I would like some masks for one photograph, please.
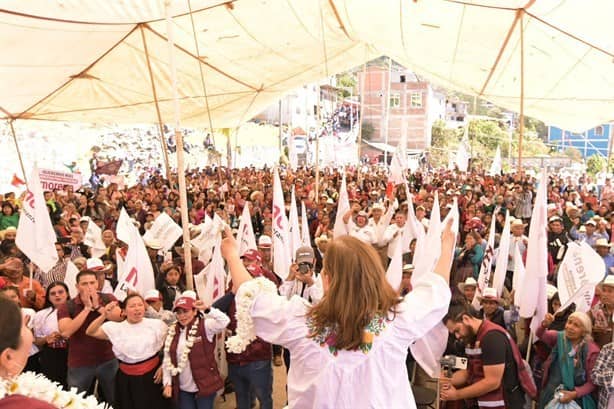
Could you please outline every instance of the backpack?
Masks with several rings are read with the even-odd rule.
[[[67,308],[69,316],[72,320],[75,316],[75,311],[76,307],[75,303],[73,299],[69,299],[67,302]],[[103,306],[115,300],[109,295],[111,294],[99,293],[100,298]]]
[[[522,356],[518,347],[507,331],[498,328],[494,328],[491,330],[495,330],[505,334],[511,347],[517,370],[517,377],[521,388],[531,399],[535,400],[538,396],[538,391],[530,366]]]

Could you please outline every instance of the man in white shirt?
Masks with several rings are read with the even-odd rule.
[[[406,221],[406,212],[400,210],[395,213],[395,223],[388,226],[384,233],[383,244],[388,244],[387,254],[388,258],[392,259],[395,250],[396,244],[398,240],[402,239],[403,235],[404,228]]]
[[[366,212],[362,211],[360,206],[358,203],[354,203],[349,211],[343,215],[343,221],[346,225],[347,229],[349,235],[358,239],[368,244],[372,244],[376,241],[374,232],[368,224],[368,216]],[[355,223],[352,219],[353,214],[355,214]]]
[[[319,302],[323,295],[323,289],[320,276],[315,276],[314,271],[315,257],[313,248],[307,246],[303,246],[296,250],[295,262],[291,265],[289,274],[279,288],[279,293],[289,298],[295,294],[307,300],[311,303],[315,303]]]

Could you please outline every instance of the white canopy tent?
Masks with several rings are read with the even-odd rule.
[[[614,42],[610,28],[614,5],[610,0],[474,0],[229,0],[173,0],[175,54],[181,103],[181,123],[190,126],[236,127],[293,88],[350,68],[385,53],[424,76],[446,86],[480,96],[503,107],[519,111],[521,98],[521,77],[524,81],[524,113],[567,129],[580,130],[614,119]],[[3,61],[0,65],[0,106],[5,119],[44,119],[87,122],[144,123],[170,122],[173,111],[166,28],[162,0],[4,0],[0,2],[0,32]],[[207,112],[199,66],[203,69],[211,124]],[[160,118],[156,113],[155,100],[159,100]],[[524,58],[524,76],[520,68]]]

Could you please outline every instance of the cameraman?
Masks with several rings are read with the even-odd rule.
[[[295,262],[290,267],[289,275],[279,288],[279,293],[289,299],[294,295],[304,298],[313,304],[319,302],[323,295],[323,289],[320,276],[314,274],[315,255],[313,249],[307,246],[304,246],[297,249],[295,256]]]
[[[451,306],[446,322],[446,325],[456,337],[465,343],[465,350],[468,360],[467,370],[460,370],[454,373],[451,379],[441,380],[441,400],[478,400],[467,406],[470,408],[485,407],[498,409],[511,408],[523,408],[525,401],[524,392],[521,387],[519,381],[511,343],[515,342],[505,334],[505,329],[487,320],[480,319],[477,311],[469,305]]]

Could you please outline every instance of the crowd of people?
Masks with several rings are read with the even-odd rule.
[[[298,249],[286,278],[273,273],[273,173],[270,169],[210,167],[186,171],[187,203],[191,233],[195,236],[206,217],[219,216],[229,228],[222,249],[232,280],[225,294],[208,306],[192,291],[184,273],[185,254],[180,241],[167,255],[159,242],[145,240],[157,287],[144,294],[133,293],[120,302],[112,295],[118,283],[118,268],[128,246],[117,238],[116,226],[123,207],[143,235],[162,212],[181,224],[177,175],[167,180],[157,168],[142,173],[136,185],[124,188],[113,184],[45,192],[45,199],[57,237],[58,264],[44,272],[25,257],[15,243],[21,198],[11,193],[3,195],[0,219],[0,294],[18,306],[32,341],[25,367],[57,382],[95,395],[118,408],[211,408],[218,392],[234,390],[237,409],[249,409],[257,399],[262,409],[272,408],[273,366],[286,366],[289,408],[413,407],[410,385],[425,385],[408,347],[441,320],[450,331],[446,354],[467,358],[467,367],[441,379],[438,394],[450,408],[522,408],[533,398],[542,409],[554,399],[562,403],[576,402],[581,408],[614,408],[614,349],[613,345],[614,279],[614,186],[609,178],[596,185],[589,176],[549,176],[547,191],[548,203],[548,313],[536,333],[537,343],[529,340],[529,319],[519,319],[514,297],[514,256],[525,258],[537,180],[523,173],[487,177],[484,171],[424,170],[406,174],[408,187],[390,185],[386,168],[354,169],[322,169],[317,182],[313,168],[279,171],[288,212],[292,190],[305,207],[311,243]],[[400,288],[392,289],[383,276],[398,243],[403,242],[410,204],[422,229],[428,231],[437,192],[442,220],[457,202],[460,215],[457,243],[451,242],[453,235],[444,228],[442,257],[432,273],[411,278],[421,254],[414,239],[403,250],[403,278]],[[561,310],[556,278],[569,242],[587,242],[603,259],[606,267],[589,312],[576,311],[573,304]],[[512,215],[509,260],[503,293],[490,286],[476,292],[478,276],[488,251],[486,237],[493,218],[498,243],[502,241],[507,211]],[[258,246],[239,256],[230,232],[239,228],[241,214],[247,205]],[[0,338],[0,379],[14,376],[22,370],[4,355],[20,343],[2,327]],[[89,223],[96,223],[102,231],[105,252],[97,258],[83,241]],[[212,253],[191,247],[192,273],[202,275]],[[523,381],[523,357],[528,349],[536,393],[530,392]],[[337,210],[344,175],[351,208],[341,214]],[[72,263],[79,271],[75,289],[68,288],[63,279]],[[341,224],[348,236],[335,236],[336,226]],[[226,369],[219,358],[224,338]],[[254,336],[244,340],[245,327],[251,328]],[[238,336],[240,347],[229,341]]]

